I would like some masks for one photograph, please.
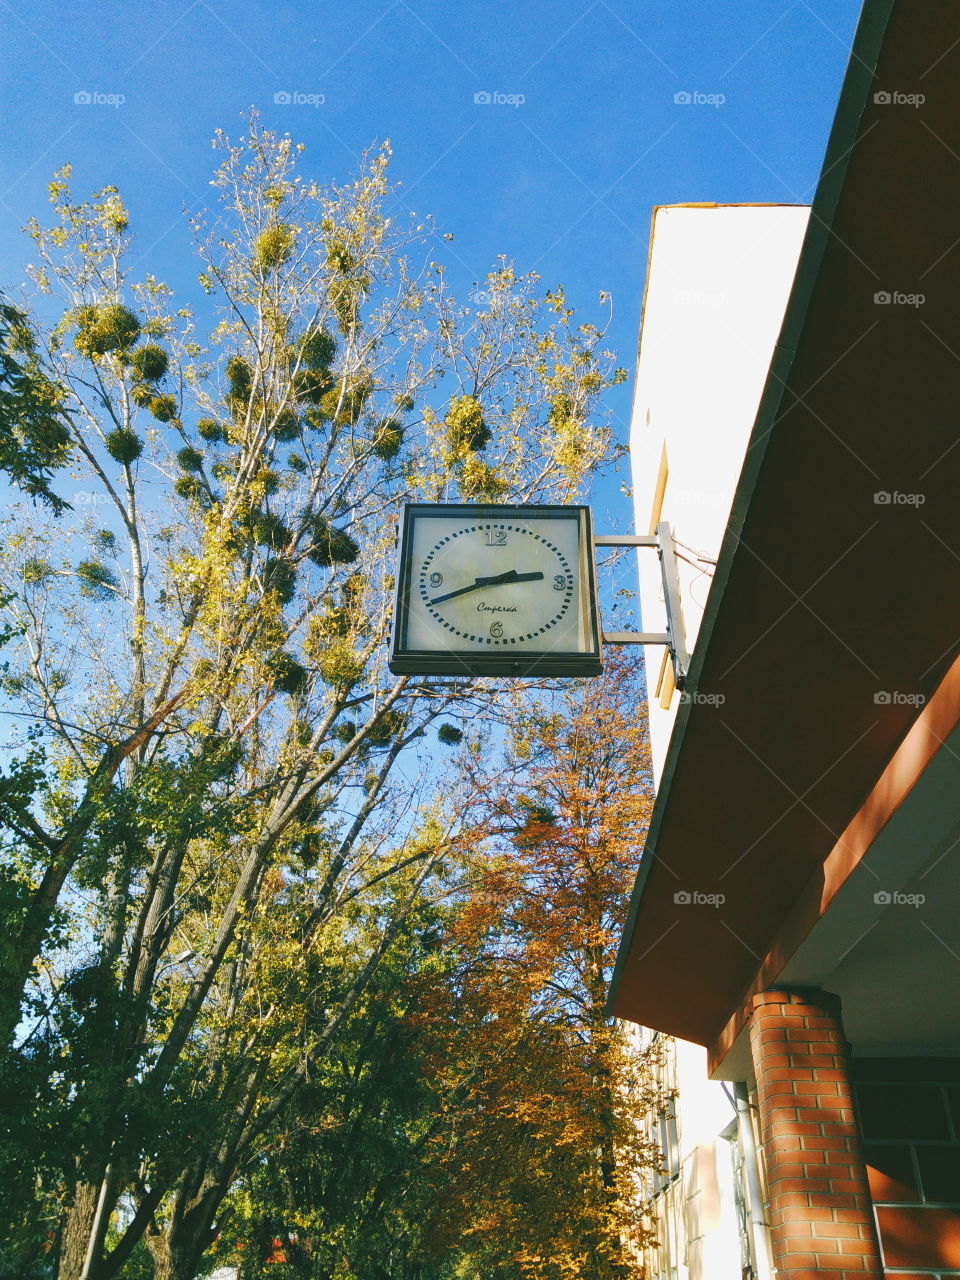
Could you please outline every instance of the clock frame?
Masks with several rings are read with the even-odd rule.
[[[531,678],[594,676],[603,670],[591,513],[587,506],[496,504],[408,504],[404,509],[400,534],[396,595],[389,666],[394,674],[491,676]]]

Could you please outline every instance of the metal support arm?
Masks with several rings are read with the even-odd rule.
[[[656,535],[599,535],[594,537],[594,547],[645,547],[656,548],[660,561],[668,629],[665,633],[633,631],[607,632],[603,634],[603,642],[614,644],[666,645],[670,652],[674,668],[676,687],[683,689],[689,666],[689,657],[686,646],[675,543],[668,522],[658,522]]]

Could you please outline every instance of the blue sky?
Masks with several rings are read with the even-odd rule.
[[[16,291],[30,248],[18,230],[30,214],[44,214],[49,176],[63,162],[72,161],[77,195],[114,181],[127,199],[146,269],[194,298],[196,273],[183,209],[209,204],[213,129],[239,133],[241,112],[256,105],[267,124],[307,143],[306,168],[318,178],[347,178],[362,148],[389,136],[403,202],[456,236],[445,252],[452,281],[466,292],[502,252],[521,269],[538,269],[546,287],[562,283],[584,317],[601,320],[597,292],[610,291],[616,310],[610,339],[628,370],[634,358],[652,205],[685,201],[810,202],[859,11],[855,0],[463,0],[349,0],[336,4],[272,0],[35,1],[30,7],[0,1],[4,142],[0,156],[0,287]],[[627,526],[628,511],[614,484],[596,494],[597,524]],[[613,398],[621,439],[626,436],[630,383]],[[475,102],[482,92],[514,101]],[[676,102],[677,93],[713,101]]]

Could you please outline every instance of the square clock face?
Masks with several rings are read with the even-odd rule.
[[[578,676],[599,674],[602,668],[590,509],[584,506],[408,504],[403,514],[390,670],[397,674],[440,674],[522,676]]]

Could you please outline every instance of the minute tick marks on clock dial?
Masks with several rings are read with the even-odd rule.
[[[448,526],[431,546],[425,546],[419,569],[419,596],[429,616],[453,639],[488,649],[505,649],[551,643],[561,623],[567,628],[574,597],[574,558],[567,555],[577,547],[568,530],[539,528],[526,522],[504,522],[466,519],[458,528]],[[502,557],[505,549],[527,563],[523,571],[513,568],[494,573],[476,572]],[[435,574],[443,581],[465,584],[435,595]],[[481,592],[480,604],[467,598]],[[488,621],[491,614],[502,615],[502,620]],[[515,586],[528,584],[527,590],[515,591]]]

